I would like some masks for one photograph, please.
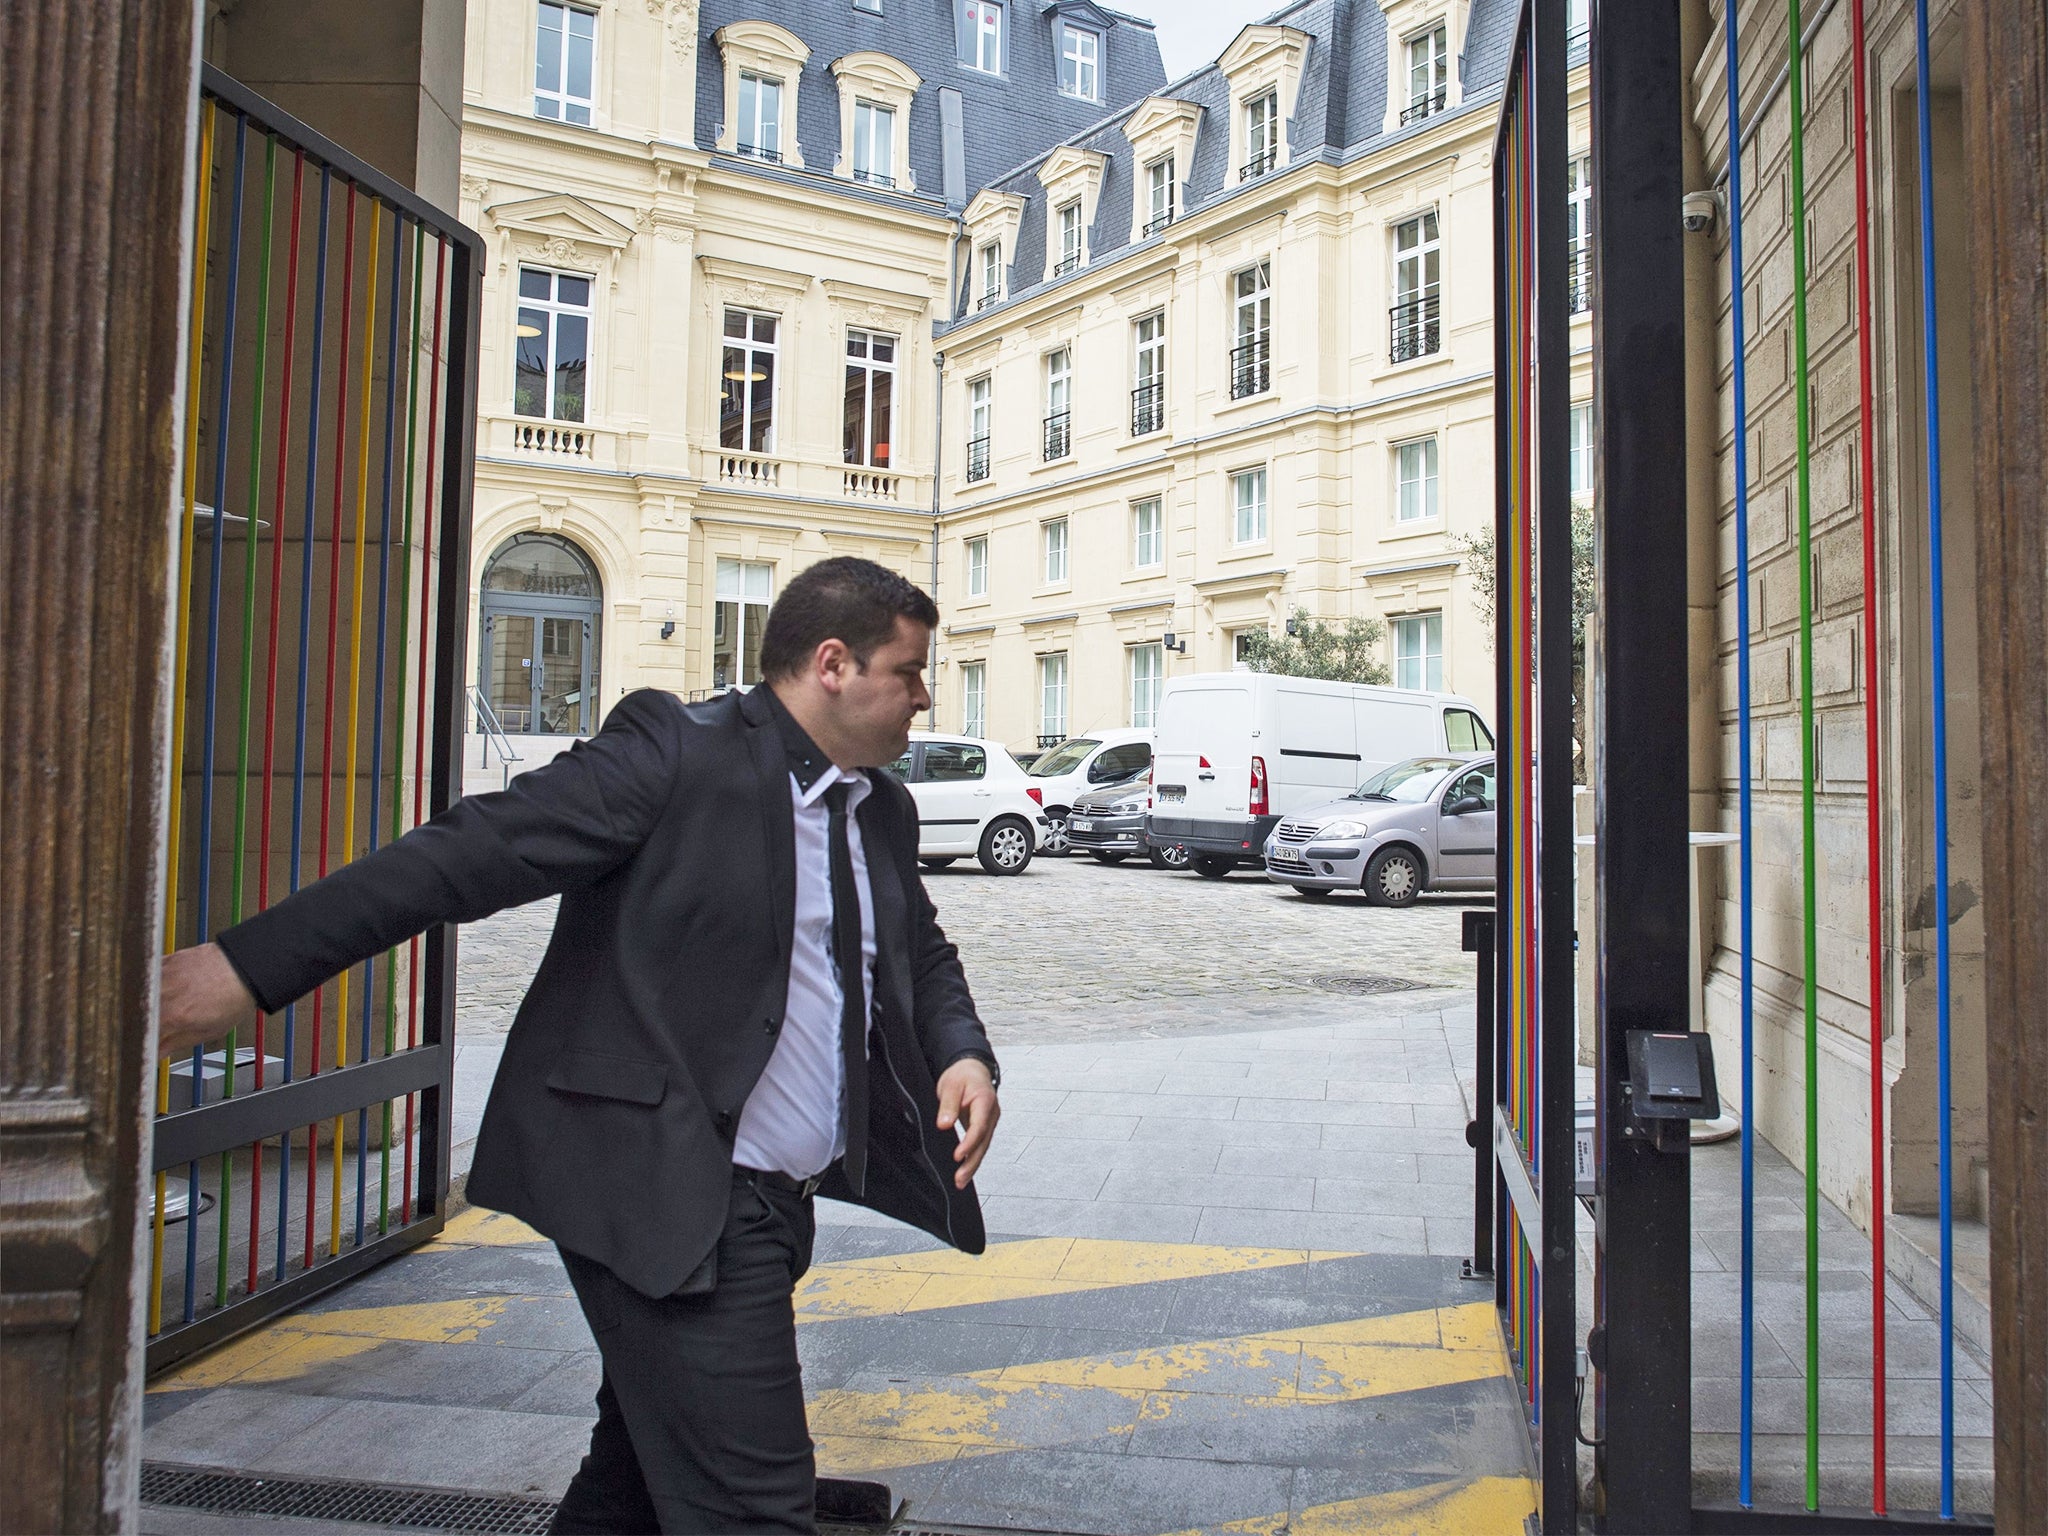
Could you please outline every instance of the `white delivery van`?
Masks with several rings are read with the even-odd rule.
[[[1236,671],[1171,678],[1164,683],[1155,731],[1153,807],[1145,829],[1149,847],[1185,847],[1202,875],[1220,879],[1240,861],[1257,862],[1272,827],[1286,813],[1341,797],[1383,767],[1411,756],[1491,751],[1493,738],[1475,703],[1459,695]]]

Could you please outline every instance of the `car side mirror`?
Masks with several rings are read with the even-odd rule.
[[[1482,796],[1467,794],[1446,805],[1443,813],[1452,816],[1460,816],[1482,812],[1486,809],[1486,804]]]

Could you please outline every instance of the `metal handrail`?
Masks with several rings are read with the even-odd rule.
[[[1078,269],[1081,263],[1081,259],[1078,253],[1063,255],[1053,268],[1053,275],[1057,277],[1069,273]]]
[[[1147,222],[1143,229],[1142,238],[1149,238],[1157,234],[1173,223],[1176,217],[1175,210],[1169,209]]]
[[[1592,272],[1590,239],[1583,236],[1568,243],[1567,270],[1570,314],[1576,315],[1590,311],[1592,295]]]
[[[509,786],[509,767],[512,762],[524,760],[512,748],[509,739],[497,715],[478,685],[470,684],[467,691],[476,710],[478,720],[483,729],[483,742],[481,767],[488,768],[488,758],[495,742],[502,758],[504,788]]]
[[[1433,291],[1395,305],[1390,310],[1390,354],[1392,362],[1398,363],[1437,353],[1440,349],[1439,296]]]
[[[1233,348],[1231,354],[1231,397],[1235,399],[1262,393],[1270,386],[1270,335],[1261,334]]]
[[[1044,430],[1043,459],[1048,463],[1068,456],[1071,446],[1071,411],[1058,411],[1045,417],[1043,423]]]
[[[969,440],[967,447],[967,464],[966,481],[973,483],[990,478],[990,437],[986,434]]]
[[[1260,177],[1272,170],[1277,162],[1277,146],[1262,151],[1254,156],[1247,164],[1240,168],[1240,181],[1246,181]]]
[[[1163,380],[1138,385],[1132,392],[1132,411],[1131,432],[1133,436],[1142,436],[1160,429],[1164,423]]]
[[[1419,98],[1400,114],[1400,124],[1404,126],[1444,110],[1447,100],[1447,87],[1440,86],[1430,93]]]

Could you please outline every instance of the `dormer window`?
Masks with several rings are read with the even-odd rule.
[[[996,74],[1002,72],[1004,11],[1002,0],[961,0],[960,45],[960,61],[968,67],[987,73]]]
[[[1093,30],[1063,22],[1061,28],[1060,88],[1063,94],[1090,101],[1100,101],[1099,77],[1100,73],[1101,36]]]
[[[1076,200],[1065,204],[1058,209],[1059,257],[1054,269],[1055,276],[1073,271],[1082,264],[1082,223],[1080,202]]]
[[[544,0],[539,6],[536,39],[534,116],[588,126],[592,122],[595,14],[588,10]]]
[[[1401,116],[1401,123],[1406,124],[1444,110],[1447,100],[1449,78],[1447,28],[1441,23],[1427,31],[1409,39],[1406,46],[1408,69],[1408,104]]]
[[[1176,195],[1173,158],[1169,156],[1149,165],[1146,169],[1146,189],[1148,218],[1143,230],[1144,236],[1149,237],[1158,233],[1172,223],[1176,212]]]
[[[863,101],[855,104],[854,115],[853,180],[888,187],[895,186],[895,113],[890,108]]]
[[[1249,100],[1244,107],[1245,139],[1247,158],[1240,171],[1240,180],[1250,180],[1264,175],[1275,167],[1278,155],[1278,101],[1276,92],[1268,91]]]
[[[781,110],[782,84],[780,80],[743,71],[739,75],[739,121],[735,146],[739,154],[771,161],[781,161]]]
[[[999,301],[1001,294],[1002,253],[1000,242],[992,242],[980,248],[979,257],[980,282],[976,306],[977,310],[989,308]]]

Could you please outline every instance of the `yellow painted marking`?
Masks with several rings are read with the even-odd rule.
[[[386,1342],[472,1343],[513,1304],[532,1298],[504,1295],[434,1302],[295,1314],[284,1323],[244,1336],[152,1383],[151,1391],[191,1390],[233,1383],[241,1385],[294,1379],[335,1361],[364,1353]]]
[[[1482,1477],[1466,1481],[1445,1481],[1399,1491],[1309,1507],[1290,1521],[1287,1513],[1256,1517],[1209,1528],[1233,1536],[1272,1536],[1283,1531],[1292,1536],[1448,1536],[1522,1536],[1526,1517],[1535,1511],[1535,1484],[1526,1478]]]
[[[470,1207],[450,1219],[433,1241],[447,1245],[514,1246],[545,1243],[548,1239],[515,1217],[480,1207]]]

